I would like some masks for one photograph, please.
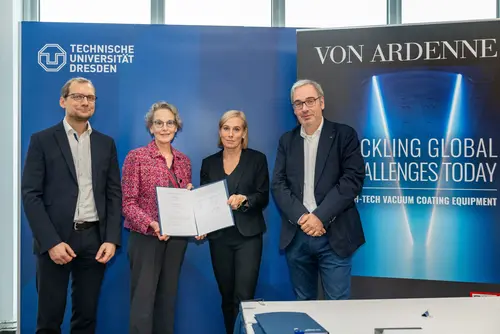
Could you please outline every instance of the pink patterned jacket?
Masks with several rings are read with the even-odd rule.
[[[158,221],[158,210],[156,196],[156,186],[185,188],[191,181],[192,176],[191,163],[188,157],[172,147],[173,161],[170,171],[167,167],[165,158],[161,154],[154,140],[147,145],[133,150],[128,153],[123,166],[122,175],[122,185],[123,199],[122,208],[125,219],[124,226],[132,231],[138,232],[143,234],[154,235],[153,230],[148,226],[152,221]]]

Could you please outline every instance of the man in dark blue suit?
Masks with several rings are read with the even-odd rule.
[[[356,131],[347,125],[331,122],[323,117],[325,102],[323,90],[319,84],[310,80],[300,80],[294,84],[291,90],[291,98],[294,111],[300,125],[283,135],[280,139],[274,170],[272,184],[272,193],[282,216],[280,248],[285,250],[292,282],[297,299],[302,300],[315,300],[318,294],[318,272],[321,278],[325,299],[348,299],[350,295],[351,265],[352,255],[365,241],[360,217],[354,200],[361,192],[365,175],[364,161],[360,151],[360,145]]]
[[[75,78],[68,81],[62,88],[59,104],[66,111],[64,119],[56,125],[32,135],[26,158],[22,179],[22,194],[25,213],[33,234],[36,259],[36,279],[38,296],[37,333],[60,333],[65,311],[67,291],[70,273],[72,277],[72,307],[71,334],[95,333],[98,299],[106,265],[113,256],[121,238],[121,190],[120,175],[115,144],[113,139],[91,128],[89,121],[95,110],[96,95],[94,85],[86,78]]]

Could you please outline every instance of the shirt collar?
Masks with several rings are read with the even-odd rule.
[[[304,127],[302,125],[301,127],[300,134],[302,138],[313,138],[319,136],[322,130],[324,123],[324,118],[322,117],[320,125],[316,131],[311,135],[308,135],[305,131]]]
[[[69,134],[77,133],[71,126],[67,121],[65,117],[63,120],[63,122],[64,128],[66,133]],[[88,132],[89,136],[92,132],[92,128],[89,121],[88,123],[87,121],[87,130],[84,132]]]

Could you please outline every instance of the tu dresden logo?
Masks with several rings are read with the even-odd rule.
[[[38,62],[41,67],[47,72],[57,72],[61,70],[66,64],[67,60],[67,55],[65,50],[58,44],[46,44],[38,51]]]

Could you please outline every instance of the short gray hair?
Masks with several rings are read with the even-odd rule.
[[[146,127],[148,131],[148,133],[150,129],[153,124],[154,116],[156,111],[162,109],[166,109],[171,111],[174,116],[174,120],[176,124],[178,132],[179,131],[181,131],[183,125],[178,110],[173,104],[164,101],[161,101],[154,103],[146,114],[145,117]]]
[[[303,80],[299,80],[294,83],[291,89],[290,96],[292,104],[293,102],[293,98],[295,90],[300,87],[307,85],[312,85],[315,89],[320,97],[324,97],[324,93],[322,88],[320,84],[315,81],[308,79],[301,79]]]

